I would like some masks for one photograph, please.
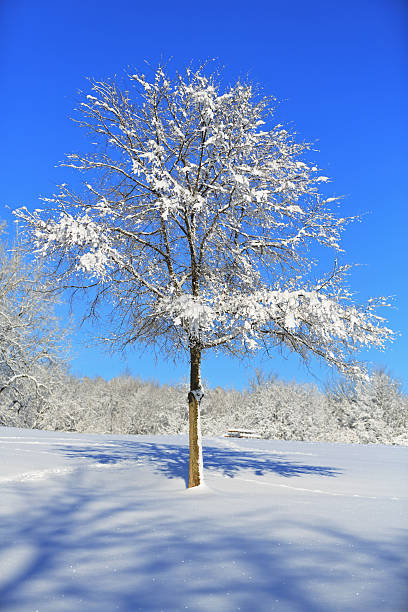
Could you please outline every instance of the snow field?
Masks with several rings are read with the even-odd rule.
[[[184,488],[188,470],[187,438],[183,436],[113,436],[73,434],[0,428],[0,610],[5,612],[140,611],[249,612],[359,612],[363,611],[400,612],[407,610],[407,449],[403,447],[349,445],[256,440],[203,439],[206,486],[191,490]]]

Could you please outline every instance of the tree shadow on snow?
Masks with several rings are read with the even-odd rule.
[[[60,449],[68,456],[91,460],[99,464],[116,464],[147,461],[158,471],[162,473],[168,478],[182,478],[188,486],[188,471],[189,451],[188,447],[181,444],[174,444],[132,441],[124,440],[116,440],[90,448],[68,446]],[[205,446],[203,450],[204,468],[230,478],[236,476],[239,472],[249,470],[259,477],[272,473],[286,478],[305,475],[313,475],[333,477],[339,475],[342,471],[331,467],[315,465],[290,460],[283,455],[275,454],[271,457],[258,451],[243,449],[220,448],[215,446]]]

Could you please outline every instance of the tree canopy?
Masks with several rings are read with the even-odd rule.
[[[124,345],[135,342],[160,344],[170,350],[188,349],[192,342],[205,349],[218,347],[239,356],[257,348],[283,344],[303,357],[314,354],[345,371],[354,368],[347,358],[354,350],[371,344],[382,347],[391,334],[374,311],[377,300],[358,307],[343,284],[348,266],[335,266],[322,280],[311,280],[312,261],[308,248],[312,242],[340,252],[340,234],[350,219],[336,216],[330,207],[336,198],[323,198],[318,188],[329,179],[314,165],[303,160],[309,144],[295,142],[294,136],[280,124],[271,126],[274,108],[273,100],[260,97],[250,84],[239,82],[223,90],[216,75],[206,76],[204,67],[170,79],[160,67],[151,81],[141,74],[130,75],[130,91],[121,90],[114,82],[92,82],[92,92],[81,102],[79,123],[91,133],[94,153],[69,155],[67,165],[89,174],[83,194],[74,193],[64,184],[56,195],[46,199],[47,209],[30,212],[22,208],[16,213],[32,230],[37,250],[44,256],[57,256],[61,278],[91,276],[99,282],[97,300],[109,296],[111,305],[120,312],[120,324],[112,330],[111,340]],[[64,254],[63,267],[58,256]]]

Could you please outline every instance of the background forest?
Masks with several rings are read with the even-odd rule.
[[[135,378],[126,373],[110,380],[99,378],[79,378],[70,374],[66,350],[68,333],[53,314],[56,302],[42,272],[26,263],[18,245],[8,250],[4,244],[0,249],[0,425],[29,428],[83,432],[138,434],[159,434],[186,433],[188,427],[187,384],[164,385]],[[281,381],[277,376],[265,376],[258,370],[247,391],[207,387],[202,406],[203,435],[220,436],[229,428],[240,427],[256,430],[263,438],[294,440],[363,443],[408,444],[408,398],[400,383],[384,370],[375,370],[367,382],[355,384],[340,379],[327,385],[323,392],[315,385]]]

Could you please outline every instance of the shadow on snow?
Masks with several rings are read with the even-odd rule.
[[[347,530],[327,520],[290,518],[273,506],[253,512],[250,499],[234,513],[229,498],[220,498],[214,512],[212,497],[161,498],[161,493],[140,483],[113,477],[111,471],[102,470],[83,470],[41,482],[12,485],[3,498],[15,511],[3,517],[0,528],[0,610],[10,612],[85,610],[92,612],[160,612],[177,612],[185,608],[199,612],[221,611],[264,612],[327,612],[373,610],[404,610],[394,599],[403,579],[402,552],[404,548],[402,533],[393,533],[393,538],[368,538],[351,529]],[[163,460],[163,447],[153,444],[128,444],[120,452],[89,455],[101,461],[121,461],[144,452],[161,461],[161,468],[173,475],[179,475],[179,464],[187,455],[169,447],[170,459]],[[273,463],[252,460],[248,463],[261,471],[283,469]],[[218,466],[225,453],[207,453],[209,463]],[[296,473],[287,466],[282,473],[287,476]],[[249,467],[241,457],[239,467]]]
[[[132,441],[122,441],[114,440],[105,445],[101,444],[94,448],[74,448],[70,446],[59,449],[68,456],[73,457],[90,459],[100,464],[119,464],[125,462],[142,462],[147,460],[156,470],[162,473],[168,478],[182,478],[188,486],[188,472],[189,450],[187,446],[172,444]],[[266,453],[244,449],[221,448],[206,445],[203,449],[204,468],[232,478],[240,472],[246,470],[252,471],[256,476],[263,476],[269,473],[274,473],[286,478],[305,475],[314,475],[332,477],[337,476],[342,471],[326,466],[319,466],[296,462],[278,454],[271,456]]]

